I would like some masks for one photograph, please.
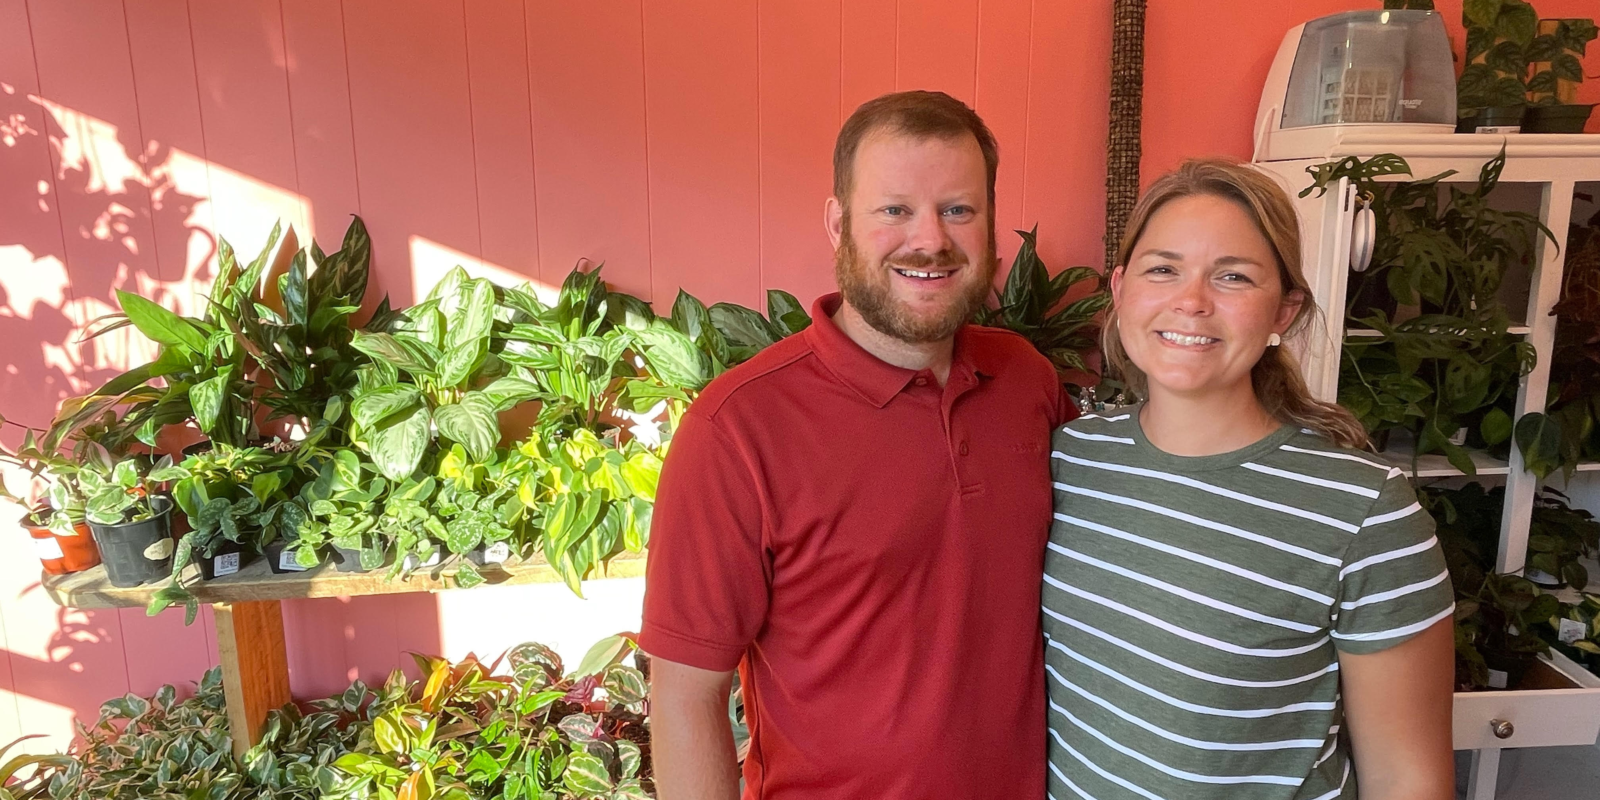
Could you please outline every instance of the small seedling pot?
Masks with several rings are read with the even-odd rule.
[[[236,574],[245,566],[253,562],[258,554],[241,544],[226,540],[209,558],[196,559],[203,579],[208,581]]]
[[[35,524],[31,521],[26,521],[25,526],[30,536],[45,573],[53,575],[67,574],[88,569],[100,563],[100,555],[87,524],[79,521],[74,527],[77,535],[69,536],[59,535],[46,526]]]
[[[1525,133],[1583,133],[1595,104],[1572,104],[1570,105],[1547,105],[1529,106],[1523,118],[1521,131]]]
[[[1503,133],[1519,132],[1527,106],[1512,106],[1490,107],[1479,109],[1471,116],[1459,118],[1456,131],[1460,133],[1476,133],[1485,128],[1494,130],[1484,132]]]
[[[296,561],[295,552],[287,550],[289,544],[279,539],[267,545],[265,553],[269,568],[273,574],[290,574],[303,572],[313,569],[302,566]],[[325,551],[319,553],[320,557],[319,564],[329,559]]]

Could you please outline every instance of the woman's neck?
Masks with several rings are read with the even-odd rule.
[[[1281,427],[1282,423],[1270,415],[1257,399],[1251,386],[1247,382],[1240,391],[1193,395],[1175,394],[1151,385],[1148,398],[1142,407],[1139,420],[1145,438],[1159,450],[1176,456],[1209,456],[1241,449],[1261,440]]]

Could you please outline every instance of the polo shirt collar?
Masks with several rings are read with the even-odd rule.
[[[812,323],[806,331],[811,347],[823,363],[837,378],[875,406],[882,408],[916,378],[918,371],[892,365],[869,353],[842,331],[832,319],[842,303],[841,295],[836,292],[820,296],[812,306]],[[977,376],[993,377],[998,366],[972,334],[971,325],[964,325],[957,331],[954,344],[950,381],[969,380]]]

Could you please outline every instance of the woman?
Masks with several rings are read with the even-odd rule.
[[[1365,431],[1346,410],[1311,398],[1283,341],[1303,331],[1317,312],[1301,268],[1297,221],[1290,201],[1271,179],[1241,164],[1200,159],[1155,182],[1133,212],[1111,281],[1115,305],[1102,341],[1107,358],[1144,402],[1113,414],[1085,416],[1054,436],[1055,518],[1047,554],[1043,596],[1052,797],[1251,798],[1451,798],[1452,590],[1432,525],[1402,473],[1364,453]]]

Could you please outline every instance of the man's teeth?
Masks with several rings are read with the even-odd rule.
[[[1164,331],[1159,333],[1162,338],[1182,345],[1190,346],[1207,344],[1219,341],[1218,339],[1208,337],[1187,335]]]
[[[943,271],[931,272],[906,269],[896,269],[900,274],[916,278],[942,278],[949,275],[950,271]]]

